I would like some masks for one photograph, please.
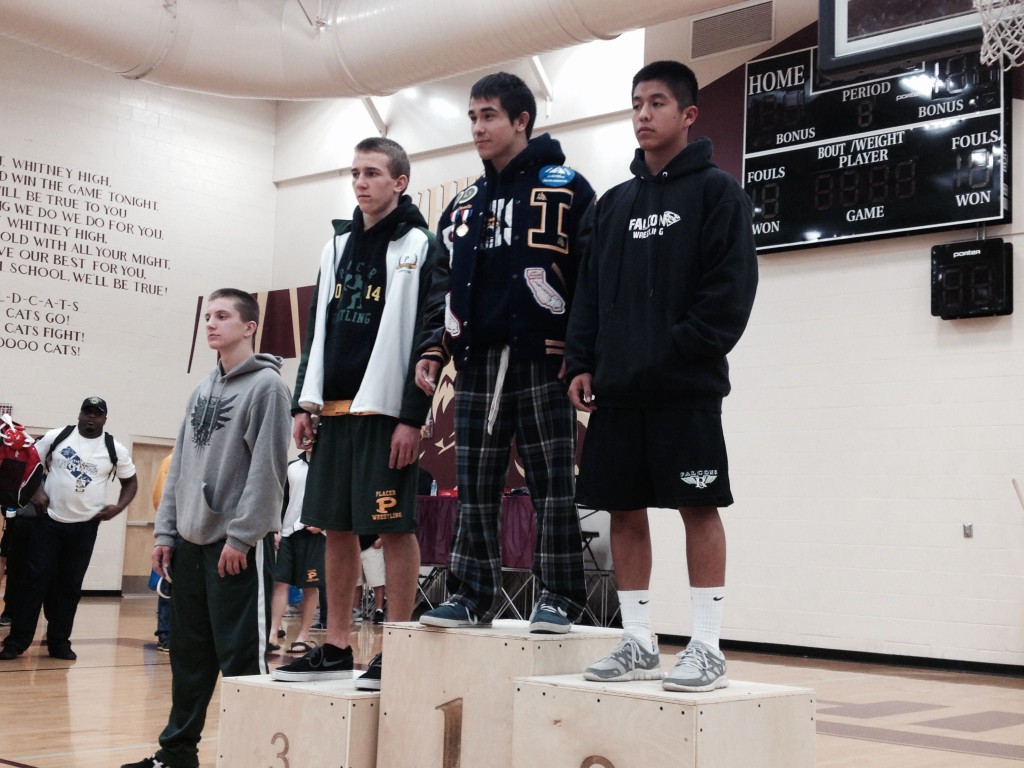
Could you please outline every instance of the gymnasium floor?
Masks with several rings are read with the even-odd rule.
[[[817,707],[817,766],[821,768],[1005,768],[1024,761],[1024,679],[1018,678],[798,659],[749,653],[731,653],[728,672],[732,679],[814,688]],[[78,659],[73,663],[51,660],[38,645],[16,660],[0,662],[0,765],[24,768],[114,768],[152,753],[167,714],[170,685],[169,657],[156,651],[152,634],[155,624],[155,597],[149,594],[122,598],[86,598],[80,607],[73,640]],[[365,624],[352,634],[357,664],[365,664],[380,647],[381,627]],[[218,707],[211,706],[200,754],[203,767],[217,766]],[[662,646],[664,666],[678,648]],[[280,663],[284,656],[273,656],[272,663]]]

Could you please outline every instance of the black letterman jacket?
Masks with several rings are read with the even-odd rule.
[[[564,164],[565,157],[558,142],[545,133],[537,137],[501,171],[506,185],[511,181],[513,207],[510,252],[510,351],[513,359],[550,359],[560,366],[564,353],[566,328],[580,260],[589,240],[592,204],[596,195],[586,178]],[[419,345],[421,357],[438,360],[442,365],[453,357],[457,369],[464,367],[473,352],[473,329],[469,324],[477,252],[490,206],[489,190],[497,179],[497,173],[489,161],[484,162],[486,173],[452,200],[441,216],[437,232],[435,273],[428,302],[424,334]]]

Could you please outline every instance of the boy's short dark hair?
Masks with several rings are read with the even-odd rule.
[[[378,152],[388,156],[388,168],[392,178],[396,179],[403,175],[410,179],[411,173],[411,165],[406,152],[402,146],[394,140],[382,137],[369,137],[360,141],[355,147],[355,153]]]
[[[510,121],[516,119],[522,112],[528,112],[529,118],[525,132],[527,140],[531,136],[537,113],[536,100],[531,90],[522,79],[512,73],[499,72],[487,75],[476,82],[471,88],[470,99],[498,99],[503,110],[508,114]]]
[[[225,298],[234,300],[236,310],[238,311],[242,321],[246,323],[259,321],[259,307],[255,298],[249,293],[239,289],[229,288],[223,288],[214,291],[209,295],[209,300],[212,301],[216,299]]]
[[[663,60],[650,63],[639,70],[633,78],[631,96],[639,83],[657,80],[665,83],[678,103],[681,110],[689,106],[697,106],[698,83],[694,72],[687,66],[681,62],[669,60]]]

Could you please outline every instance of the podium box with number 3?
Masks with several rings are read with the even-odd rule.
[[[275,681],[268,676],[226,677],[222,683],[218,768],[252,768],[256,766],[306,768],[329,766],[340,768],[373,768],[376,764],[379,705],[379,692],[357,691],[352,680],[293,683]]]

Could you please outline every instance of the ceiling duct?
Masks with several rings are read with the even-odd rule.
[[[751,3],[694,19],[691,30],[691,58],[696,59],[754,45],[769,43],[773,40],[773,17],[774,3],[769,0],[765,2]]]
[[[616,0],[447,0],[443,4],[427,0],[320,0],[314,16],[311,0],[56,0],[3,0],[0,4],[0,34],[99,66],[130,78],[142,78],[160,85],[221,95],[273,99],[307,99],[385,95],[407,87],[586,42],[614,38],[623,32],[669,21],[715,7],[721,0],[687,1],[685,14],[678,0],[649,0],[629,4]]]

